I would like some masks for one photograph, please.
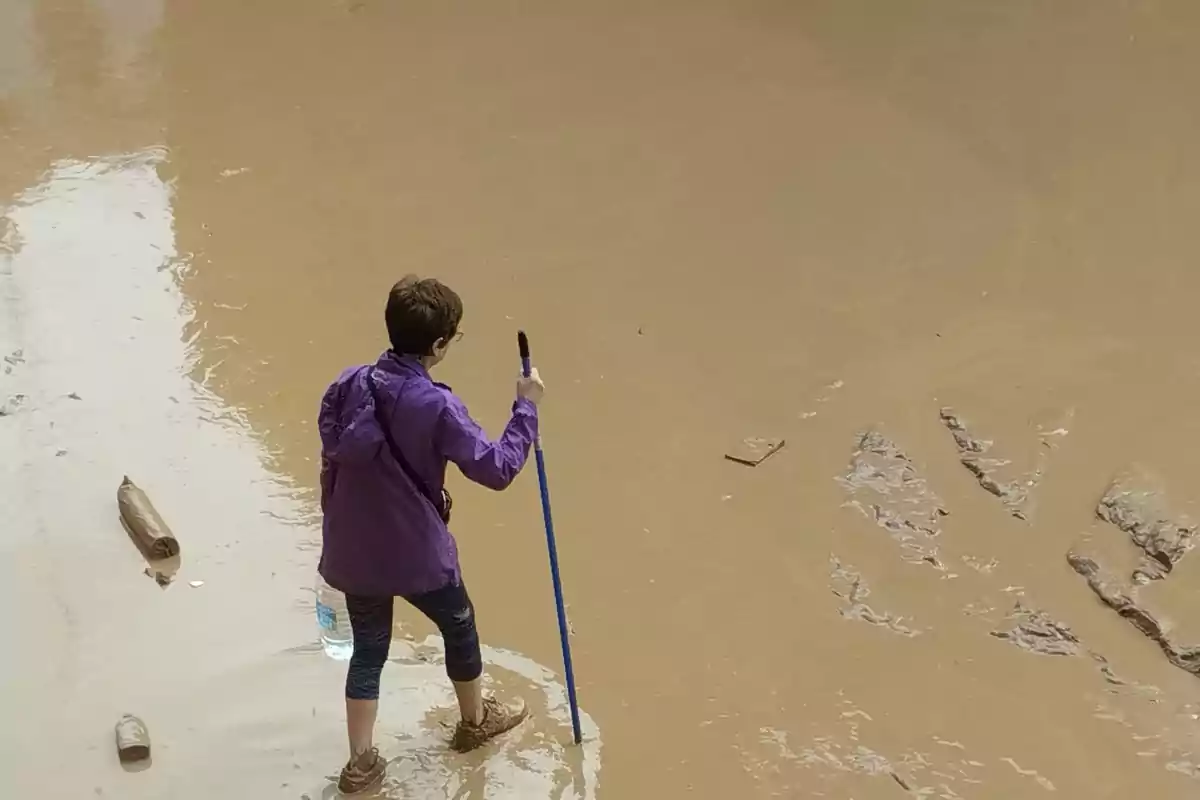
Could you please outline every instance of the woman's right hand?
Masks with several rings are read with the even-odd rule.
[[[516,388],[518,398],[527,399],[535,405],[539,405],[544,395],[545,389],[544,384],[540,378],[537,368],[532,368],[529,376],[522,375],[518,378]]]

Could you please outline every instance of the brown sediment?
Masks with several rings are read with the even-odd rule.
[[[991,636],[1007,641],[1024,650],[1038,655],[1055,656],[1088,656],[1096,666],[1106,682],[1113,686],[1141,689],[1153,689],[1121,677],[1114,670],[1106,657],[1086,647],[1068,625],[1056,620],[1046,612],[1026,606],[1022,601],[1018,601],[1006,618],[1010,625],[990,631]]]
[[[992,449],[994,441],[977,438],[969,429],[966,423],[949,407],[940,410],[940,419],[953,436],[960,455],[960,460],[964,467],[973,474],[981,487],[1001,500],[1012,516],[1024,520],[1028,519],[1030,494],[1042,476],[1042,466],[1038,467],[1029,475],[1010,480],[1002,480],[996,475],[1010,465],[1011,461],[986,456]]]
[[[1000,563],[994,558],[983,559],[983,558],[964,554],[961,558],[962,562],[972,569],[981,574],[991,574]]]
[[[940,499],[930,488],[925,478],[919,474],[914,463],[893,441],[877,430],[869,430],[861,434],[847,472],[838,480],[851,496],[849,503],[889,532],[901,545],[904,560],[916,563],[927,563],[944,570],[934,538],[940,534],[942,518],[948,515]]]
[[[832,592],[845,601],[839,611],[844,618],[857,620],[885,628],[896,634],[910,638],[918,635],[922,632],[903,623],[904,617],[895,615],[889,612],[879,612],[863,601],[872,593],[867,583],[857,571],[845,565],[835,556],[830,557],[830,579]]]
[[[1056,621],[1044,612],[1026,607],[1019,600],[1007,619],[1012,623],[1011,627],[992,631],[991,636],[1008,641],[1021,648],[1040,655],[1063,656],[1079,655],[1082,650],[1080,641],[1070,628],[1064,624]]]
[[[863,742],[864,735],[874,719],[871,715],[844,698],[839,704],[841,722],[844,729],[840,734],[816,736],[805,744],[793,744],[785,732],[769,728],[760,729],[761,743],[772,750],[782,763],[759,759],[747,759],[747,767],[759,774],[777,772],[789,762],[809,771],[818,770],[833,774],[858,775],[875,782],[890,780],[914,796],[961,797],[952,786],[960,783],[963,790],[981,784],[979,769],[985,766],[982,762],[965,757],[965,748],[961,743],[934,738],[933,744],[954,755],[948,759],[907,748],[897,756],[887,755],[879,749]],[[812,785],[813,777],[807,777],[806,784]]]
[[[1107,658],[1095,653],[1091,653],[1092,657],[1106,681],[1115,686],[1125,686],[1129,685],[1129,681],[1119,676],[1112,667]]]
[[[1143,563],[1133,574],[1133,579],[1137,584],[1165,578],[1194,546],[1198,527],[1189,518],[1171,513],[1167,505],[1161,481],[1142,467],[1136,466],[1121,473],[1110,485],[1097,505],[1096,515],[1128,534],[1133,543],[1141,549],[1145,556]]]
[[[1181,645],[1171,639],[1163,623],[1154,614],[1139,603],[1131,590],[1125,589],[1093,559],[1070,551],[1067,556],[1068,562],[1075,571],[1086,579],[1089,586],[1102,602],[1115,611],[1158,645],[1171,664],[1200,677],[1200,646]]]

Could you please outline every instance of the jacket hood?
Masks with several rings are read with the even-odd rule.
[[[317,422],[324,456],[331,462],[339,464],[362,463],[374,458],[385,441],[384,434],[378,422],[375,404],[366,382],[366,373],[373,365],[349,368],[330,386],[322,400]]]
[[[423,366],[409,358],[397,356],[389,351],[382,354],[375,364],[353,367],[345,370],[329,388],[323,398],[318,418],[318,426],[324,457],[334,464],[362,463],[372,460],[386,443],[386,437],[380,425],[375,403],[367,382],[368,370],[374,370],[379,395],[394,397],[405,380],[416,375],[429,376]]]

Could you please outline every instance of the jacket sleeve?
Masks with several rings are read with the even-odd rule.
[[[436,443],[439,453],[448,460],[454,463],[469,480],[494,490],[502,490],[510,485],[525,465],[531,447],[537,436],[538,419],[536,406],[528,400],[519,399],[514,403],[511,417],[499,439],[493,442],[470,416],[466,408],[457,397],[451,396],[441,415]]]

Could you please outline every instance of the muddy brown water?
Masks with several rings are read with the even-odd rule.
[[[326,798],[343,754],[339,666],[317,650],[310,588],[317,551],[314,411],[322,388],[340,367],[378,353],[383,293],[405,271],[442,275],[466,298],[465,337],[442,372],[492,430],[503,422],[514,372],[513,330],[526,327],[550,389],[543,422],[588,736],[571,748],[534,476],[500,496],[459,485],[456,525],[496,684],[530,697],[537,721],[501,747],[462,760],[440,745],[450,705],[427,626],[403,614],[385,681],[380,744],[396,761],[381,796],[478,798],[873,797],[1193,797],[1200,783],[1197,682],[1095,597],[1065,559],[1080,547],[1127,576],[1138,560],[1127,535],[1095,517],[1096,503],[1117,472],[1139,462],[1161,477],[1174,514],[1197,514],[1200,360],[1194,349],[1200,125],[1200,8],[1189,2],[875,2],[493,3],[471,7],[373,0],[308,0],[287,4],[145,0],[5,0],[0,5],[0,573],[4,618],[0,783],[10,797]],[[126,473],[145,488],[182,542],[176,581],[161,589],[119,525],[114,491]],[[1200,644],[1199,555],[1142,591],[1185,644]],[[1005,482],[1035,475],[1018,519],[963,466],[940,409],[964,419]],[[128,711],[149,725],[154,762],[140,770],[118,764],[111,727]],[[937,497],[937,564],[908,557],[895,527],[931,502]],[[882,433],[906,459],[849,481],[855,448],[866,430]],[[753,469],[723,459],[727,447],[745,436],[786,437],[787,448]],[[1015,644],[1050,638],[1065,655],[1040,655]]]

